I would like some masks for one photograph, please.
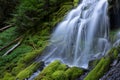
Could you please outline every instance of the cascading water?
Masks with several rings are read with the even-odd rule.
[[[107,14],[107,10],[108,4],[107,0],[83,0],[78,6],[78,7],[69,12],[65,19],[58,25],[52,36],[50,40],[50,44],[47,49],[46,53],[48,53],[47,55],[43,56],[43,60],[46,62],[50,62],[57,59],[62,61],[64,63],[69,65],[70,66],[75,66],[84,68],[88,68],[88,64],[90,60],[94,59],[95,57],[97,58],[99,54],[102,55],[104,55],[108,50],[110,46],[109,42],[108,41],[109,23],[109,20]]]

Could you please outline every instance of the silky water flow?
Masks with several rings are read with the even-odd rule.
[[[64,20],[60,23],[58,25],[52,35],[50,41],[50,43],[45,52],[45,55],[42,56],[42,60],[46,62],[47,63],[51,62],[55,60],[59,60],[66,64],[70,66],[75,66],[87,69],[89,61],[98,57],[101,56],[105,55],[105,53],[109,50],[110,46],[110,44],[108,40],[109,26],[109,19],[107,13],[108,4],[107,0],[82,0],[82,1],[78,6],[78,7],[70,11],[66,16]]]

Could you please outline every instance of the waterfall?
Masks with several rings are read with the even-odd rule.
[[[60,23],[58,25],[52,35],[50,41],[50,43],[45,52],[46,53],[47,53],[44,57],[43,55],[43,60],[46,62],[50,62],[57,59],[57,60],[61,60],[64,63],[70,66],[75,66],[84,68],[88,68],[88,65],[89,61],[95,58],[99,57],[99,55],[105,55],[105,54],[108,50],[110,48],[110,44],[108,40],[109,24],[109,19],[107,13],[108,4],[107,0],[82,0],[82,1],[78,6],[78,7],[70,11],[66,16],[64,20]]]

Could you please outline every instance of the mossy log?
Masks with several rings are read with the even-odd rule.
[[[6,26],[0,29],[0,32],[2,32],[7,29],[11,27],[13,25],[10,25]]]
[[[40,63],[34,63],[32,64],[28,67],[22,71],[17,75],[16,79],[23,80],[30,77],[34,71],[35,72],[40,66]]]
[[[107,56],[103,57],[92,71],[90,71],[86,77],[85,76],[84,80],[99,80],[99,78],[101,78],[105,73],[106,72],[109,70],[110,65],[114,60],[118,58],[118,55],[120,51],[120,48],[119,47],[115,47],[111,49],[110,48],[110,52],[109,50]]]

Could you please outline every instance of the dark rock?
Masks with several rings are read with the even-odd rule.
[[[120,27],[120,21],[119,23],[120,19],[120,0],[108,0],[109,4],[108,15],[109,13],[110,23],[111,29],[115,29]]]

